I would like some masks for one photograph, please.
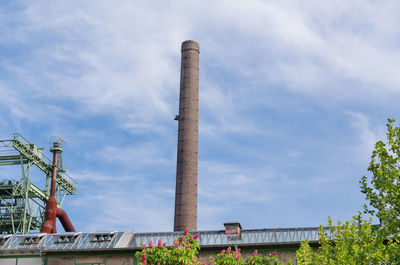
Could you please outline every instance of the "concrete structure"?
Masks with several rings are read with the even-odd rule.
[[[40,234],[20,235],[0,235],[0,264],[5,265],[111,265],[133,265],[138,264],[134,257],[134,253],[140,249],[141,245],[146,244],[151,240],[156,243],[160,238],[169,246],[173,246],[173,240],[182,235],[182,232],[166,232],[148,233],[120,232],[115,231],[111,232],[79,233]],[[307,240],[312,244],[317,244],[319,228],[287,228],[243,230],[239,223],[225,223],[225,230],[203,231],[192,232],[199,234],[200,249],[200,256],[207,260],[210,256],[215,256],[222,250],[230,246],[234,249],[241,248],[242,255],[249,256],[256,248],[261,256],[276,251],[278,256],[286,264],[290,257],[295,262],[295,252],[302,241]]]
[[[198,106],[199,84],[199,55],[200,51],[199,44],[194,41],[189,40],[182,43],[181,54],[181,68],[180,91],[179,114],[175,118],[178,122],[178,137],[177,160],[176,183],[175,209],[174,220],[174,231],[197,230],[197,183],[198,161]]]

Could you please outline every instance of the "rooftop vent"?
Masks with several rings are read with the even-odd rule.
[[[39,234],[37,235],[33,235],[25,236],[21,241],[19,244],[24,244],[28,245],[39,244],[44,237],[44,234]]]
[[[94,234],[90,240],[90,242],[94,243],[101,242],[111,242],[114,237],[116,233],[117,232],[112,232],[110,233],[100,233]]]
[[[10,234],[8,235],[0,236],[0,246],[4,246],[8,241],[11,237],[12,235]]]
[[[78,239],[80,237],[81,233],[75,233],[77,234],[67,235],[62,235],[58,236],[55,242],[56,244],[71,243],[75,243]]]

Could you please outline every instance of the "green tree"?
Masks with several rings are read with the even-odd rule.
[[[361,190],[365,195],[368,205],[364,205],[365,212],[379,218],[382,222],[382,226],[373,226],[371,218],[368,222],[359,214],[350,221],[333,225],[330,218],[328,228],[320,228],[319,237],[319,246],[314,250],[308,242],[303,242],[297,253],[298,264],[303,265],[362,264],[400,264],[400,246],[399,248],[400,215],[400,128],[394,125],[395,120],[388,118],[387,129],[387,140],[377,142],[373,151],[370,164],[368,169],[372,174],[370,181],[364,176],[360,181]]]
[[[363,192],[369,204],[364,206],[366,212],[376,216],[380,219],[386,230],[389,234],[397,238],[399,234],[400,226],[400,128],[394,125],[395,119],[388,119],[387,128],[387,142],[379,141],[377,142],[373,151],[372,158],[368,170],[373,174],[369,185],[368,178],[364,176],[360,182],[362,194]]]
[[[300,248],[297,252],[297,264],[302,265],[334,265],[344,264],[349,265],[372,264],[398,264],[400,247],[395,240],[385,238],[379,227],[372,225],[371,220],[367,221],[360,215],[353,217],[353,220],[333,225],[330,218],[328,228],[321,227],[319,233],[319,246],[314,250],[307,241],[303,242]]]

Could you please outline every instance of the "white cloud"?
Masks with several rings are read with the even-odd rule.
[[[162,23],[153,9],[130,2],[123,2],[117,9],[115,5],[99,1],[94,4],[75,4],[66,2],[55,5],[42,1],[28,6],[20,18],[19,31],[16,32],[27,39],[32,38],[32,43],[25,43],[31,50],[23,64],[13,67],[12,73],[24,72],[22,79],[26,82],[30,79],[32,85],[19,88],[28,91],[41,85],[48,86],[37,90],[39,95],[49,98],[71,98],[82,106],[81,110],[94,112],[113,113],[125,127],[137,131],[160,130],[164,127],[160,121],[170,119],[174,104],[171,104],[171,94],[176,95],[178,91],[179,73],[179,66],[176,59],[179,55],[179,45],[184,33],[174,17],[170,16],[171,29],[176,28],[176,35],[170,30],[164,30],[169,24],[168,19]],[[35,38],[48,38],[53,37],[36,48]],[[144,22],[148,16],[154,16],[152,23]]]
[[[199,196],[204,198],[207,201],[211,201],[216,204],[221,204],[222,208],[227,203],[235,204],[244,202],[251,203],[271,200],[275,197],[275,193],[270,185],[266,184],[278,178],[278,172],[271,172],[271,169],[266,168],[253,170],[242,165],[235,165],[214,161],[200,161],[199,166],[200,167],[199,176],[200,180],[199,185]],[[271,187],[267,190],[271,191],[267,193],[263,192],[267,186]]]
[[[322,4],[298,4],[292,1],[273,3],[262,1],[254,1],[244,4],[239,1],[227,1],[178,4],[177,0],[154,4],[122,0],[117,6],[106,1],[50,4],[46,0],[29,4],[21,11],[17,11],[16,27],[10,42],[22,45],[30,50],[21,65],[8,61],[10,73],[21,78],[20,89],[27,92],[33,89],[44,98],[68,98],[78,103],[80,111],[110,113],[117,117],[122,127],[136,133],[154,132],[163,133],[166,124],[176,112],[179,76],[179,43],[194,34],[204,46],[201,56],[216,64],[220,70],[229,71],[229,75],[240,75],[260,82],[278,82],[297,92],[340,98],[358,97],[357,93],[382,95],[383,91],[398,91],[399,80],[395,69],[399,68],[399,51],[397,47],[383,44],[393,42],[389,34],[397,31],[392,10],[395,3],[391,2],[385,5],[352,1],[345,4],[333,1]],[[202,121],[202,130],[210,132],[220,129],[231,131],[255,128],[253,124],[240,125],[246,121],[245,113],[236,110],[244,97],[255,98],[251,94],[265,96],[266,92],[251,83],[242,91],[237,87],[216,88],[208,69],[201,69],[203,73],[201,106],[204,113],[212,113],[216,116]],[[348,80],[372,86],[346,87]],[[33,104],[29,97],[21,97],[23,105]],[[43,116],[46,112],[36,108],[34,117]],[[368,24],[360,16],[373,18]],[[10,33],[5,25],[1,28],[9,37]],[[389,22],[386,26],[381,21],[388,16]],[[352,11],[357,8],[359,16],[355,16]],[[19,118],[21,113],[15,111],[13,115]],[[43,102],[33,102],[34,107]],[[370,36],[379,33],[375,39]],[[343,18],[347,24],[340,23]]]
[[[173,205],[173,196],[174,192],[163,184],[143,176],[133,175],[118,175],[112,174],[105,176],[100,172],[92,171],[85,171],[83,172],[75,172],[82,184],[77,198],[71,197],[64,204],[71,217],[77,220],[77,226],[84,231],[113,230],[158,231],[167,231],[172,229]],[[86,218],[79,218],[82,214]]]
[[[363,161],[368,161],[371,155],[374,148],[375,144],[378,140],[383,140],[385,135],[384,134],[384,129],[382,126],[371,128],[370,120],[368,116],[360,112],[350,111],[346,113],[352,118],[351,123],[352,126],[356,131],[358,135],[357,140],[352,148],[354,153],[354,158]]]
[[[200,94],[200,99],[199,108],[202,109],[199,128],[201,135],[218,138],[230,133],[241,134],[256,133],[259,129],[257,125],[250,119],[245,119],[245,113],[241,113],[242,109],[249,106],[240,104],[241,98],[237,96],[227,88],[212,84],[205,81],[203,84]]]
[[[141,176],[119,175],[117,178],[113,175],[86,169],[87,170],[79,171],[70,171],[67,173],[71,176],[73,176],[75,181],[80,182],[91,183],[108,182],[112,181],[117,183],[121,183],[141,178]]]
[[[162,165],[169,165],[175,162],[166,157],[164,157],[161,151],[162,147],[157,145],[156,143],[144,143],[134,146],[126,147],[122,147],[108,146],[99,152],[99,156],[101,160],[109,163],[122,164],[129,165],[133,169],[141,168],[150,166],[152,167]]]
[[[358,93],[362,92],[366,95],[372,94],[382,96],[382,91],[389,92],[398,91],[399,78],[395,71],[399,66],[400,50],[394,45],[386,45],[394,42],[393,31],[397,32],[393,18],[393,2],[384,7],[379,3],[350,1],[345,4],[334,1],[319,4],[303,3],[301,7],[291,1],[281,1],[277,3],[269,3],[261,1],[253,1],[245,5],[223,2],[225,13],[218,13],[223,8],[215,8],[212,17],[227,28],[239,35],[244,41],[230,42],[228,46],[225,40],[214,40],[211,53],[221,67],[233,69],[236,73],[253,78],[282,83],[288,85],[290,89],[314,95],[328,95],[341,100],[350,97],[361,97]],[[359,86],[344,86],[348,81],[360,83]],[[380,22],[385,20],[388,15],[390,19],[386,27]],[[382,34],[382,26],[386,34]],[[358,15],[353,14],[356,9]],[[374,10],[379,10],[377,14]]]

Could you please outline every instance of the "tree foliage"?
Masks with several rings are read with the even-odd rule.
[[[398,264],[400,247],[394,240],[385,238],[379,227],[372,225],[371,220],[367,221],[360,215],[353,217],[353,220],[333,225],[330,218],[327,230],[320,226],[318,247],[314,250],[307,241],[303,242],[300,248],[297,252],[297,264],[302,265],[335,265],[344,264],[349,265],[372,264]]]
[[[382,221],[387,232],[393,236],[397,237],[399,233],[400,223],[400,128],[393,125],[396,120],[388,119],[387,128],[387,139],[386,143],[382,141],[377,142],[373,151],[372,158],[368,169],[373,175],[369,186],[367,177],[364,176],[360,181],[362,194],[363,192],[370,204],[364,206],[366,212],[376,216]]]
[[[333,225],[330,219],[327,229],[320,227],[319,238],[319,248],[313,249],[308,242],[303,242],[297,253],[298,264],[306,265],[357,264],[400,264],[400,246],[399,248],[400,217],[400,128],[394,125],[395,120],[388,118],[387,129],[387,140],[377,142],[373,151],[370,164],[368,169],[372,174],[370,181],[364,175],[360,182],[361,190],[365,195],[368,205],[364,205],[365,212],[379,218],[382,222],[382,226],[378,225],[373,226],[371,220],[366,221],[360,213],[350,221]]]

